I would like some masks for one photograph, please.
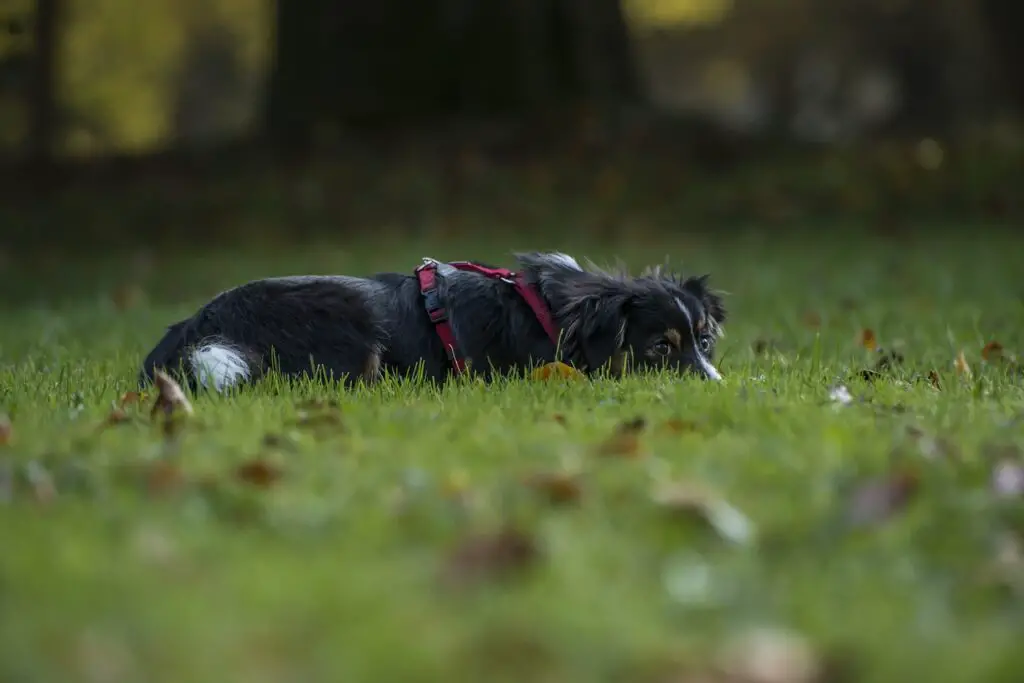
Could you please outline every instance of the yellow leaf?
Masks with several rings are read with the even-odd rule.
[[[874,331],[869,328],[866,328],[861,331],[859,339],[860,339],[860,344],[869,351],[875,351],[877,348],[877,338]]]
[[[568,379],[579,379],[584,377],[583,373],[568,365],[560,362],[552,362],[544,365],[535,369],[532,373],[532,379],[537,380]]]

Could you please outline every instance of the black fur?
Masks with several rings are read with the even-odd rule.
[[[636,277],[580,267],[572,258],[559,254],[517,254],[518,269],[535,285],[550,308],[561,335],[558,352],[527,304],[509,283],[462,270],[439,277],[439,285],[460,350],[472,368],[486,378],[513,373],[558,359],[591,374],[608,367],[617,372],[659,366],[706,375],[709,360],[726,314],[721,298],[707,287],[707,276],[685,279],[653,270]],[[189,357],[194,349],[213,344],[229,347],[245,359],[250,380],[272,368],[292,377],[317,371],[348,383],[374,379],[382,370],[406,376],[420,365],[426,378],[442,381],[451,371],[441,342],[425,310],[416,277],[411,274],[381,273],[367,278],[336,276],[303,276],[257,280],[219,294],[192,317],[172,325],[143,363],[140,382],[151,381],[155,368],[163,368],[195,387],[198,381]]]

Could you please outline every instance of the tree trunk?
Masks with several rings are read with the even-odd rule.
[[[1019,110],[1024,111],[1024,44],[1020,39],[1021,30],[1024,29],[1024,4],[1019,0],[980,0],[979,11],[987,30],[993,55],[996,61],[1000,79],[1013,105]]]
[[[27,142],[28,161],[44,178],[52,166],[57,119],[56,104],[56,64],[61,5],[61,0],[36,0],[34,30],[32,69],[28,97],[30,120]]]

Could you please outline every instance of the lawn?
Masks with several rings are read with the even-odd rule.
[[[1024,613],[1024,379],[1009,354],[1024,349],[1020,241],[962,226],[887,239],[816,232],[773,240],[756,232],[615,245],[575,241],[403,242],[193,255],[109,255],[103,259],[8,264],[0,318],[0,435],[0,680],[7,682],[324,682],[503,681],[672,683],[930,680],[934,682],[1021,680]],[[120,404],[134,387],[138,362],[168,324],[220,289],[253,277],[300,272],[411,270],[422,255],[507,262],[510,249],[555,247],[605,263],[618,257],[634,268],[666,258],[690,271],[712,272],[712,284],[727,291],[731,320],[718,353],[722,385],[671,377],[451,385],[440,391],[393,381],[358,391],[274,381],[228,396],[192,396],[193,414],[170,422],[149,418],[153,395]],[[894,350],[901,360],[863,376]]]

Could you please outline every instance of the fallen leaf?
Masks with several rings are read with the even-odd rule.
[[[1002,357],[1004,350],[1003,346],[999,342],[993,341],[984,346],[981,352],[982,359],[986,361],[995,360]]]
[[[580,379],[586,377],[580,371],[564,363],[558,362],[552,362],[534,369],[531,375],[533,380],[541,380],[545,381],[555,379]]]
[[[114,408],[104,420],[102,427],[114,426],[128,422],[130,422],[132,418],[121,408]]]
[[[13,439],[13,427],[10,419],[6,414],[0,413],[0,446],[4,446],[10,444]]]
[[[566,473],[557,472],[553,473],[539,473],[528,476],[524,480],[524,484],[529,488],[545,497],[551,504],[560,505],[577,502],[582,494],[582,489],[580,477]]]
[[[928,376],[929,381],[934,388],[941,391],[941,383],[939,374],[934,370],[930,370]]]
[[[192,415],[194,411],[186,395],[177,382],[164,372],[157,369],[154,373],[154,383],[157,389],[158,393],[151,412],[151,416],[156,415],[159,411],[169,418],[179,410],[188,415]]]
[[[236,468],[235,474],[238,479],[248,484],[261,488],[268,488],[276,483],[283,475],[283,471],[273,464],[263,459],[257,459],[242,464]]]
[[[847,509],[846,519],[851,526],[858,527],[868,526],[884,522],[905,508],[919,488],[919,479],[914,473],[906,472],[871,480],[864,483],[854,492]]]
[[[475,535],[462,540],[451,552],[447,560],[444,574],[446,580],[456,585],[461,585],[486,579],[502,579],[518,573],[536,563],[540,556],[540,550],[534,538],[521,531],[507,527],[495,533]]]
[[[145,392],[127,391],[122,395],[118,401],[118,405],[121,407],[140,403],[145,401],[148,397],[148,396]]]
[[[799,634],[781,629],[760,627],[748,630],[728,640],[717,652],[717,667],[727,682],[734,683],[815,683],[824,679],[824,665],[806,639]]]
[[[966,377],[970,377],[972,373],[970,367],[967,362],[964,352],[961,350],[956,357],[954,365],[956,372]]]
[[[596,448],[596,454],[603,456],[611,456],[629,458],[639,458],[643,453],[641,446],[640,437],[646,425],[646,419],[638,417],[618,425],[613,434]]]
[[[691,433],[699,431],[699,426],[697,422],[691,420],[687,420],[676,418],[668,420],[662,424],[662,430],[672,433],[678,434],[685,433]]]
[[[651,496],[656,505],[674,514],[682,514],[699,520],[725,539],[738,544],[747,544],[755,537],[754,526],[746,516],[718,495],[703,487],[684,483],[674,483],[660,486]]]
[[[553,420],[564,427],[567,426],[567,421],[565,416],[561,414],[554,414],[552,417]]]
[[[877,348],[877,340],[875,332],[869,328],[864,328],[859,335],[859,344],[870,351],[875,351]]]
[[[153,495],[164,495],[179,490],[184,484],[184,478],[178,466],[166,460],[159,460],[148,467],[145,476],[145,482],[148,492]]]
[[[822,320],[819,314],[812,311],[807,311],[803,316],[803,321],[804,325],[812,329],[819,328],[821,325]]]
[[[1019,498],[1024,496],[1024,465],[1019,460],[1004,458],[995,465],[992,474],[991,485],[995,494],[1002,498]]]

